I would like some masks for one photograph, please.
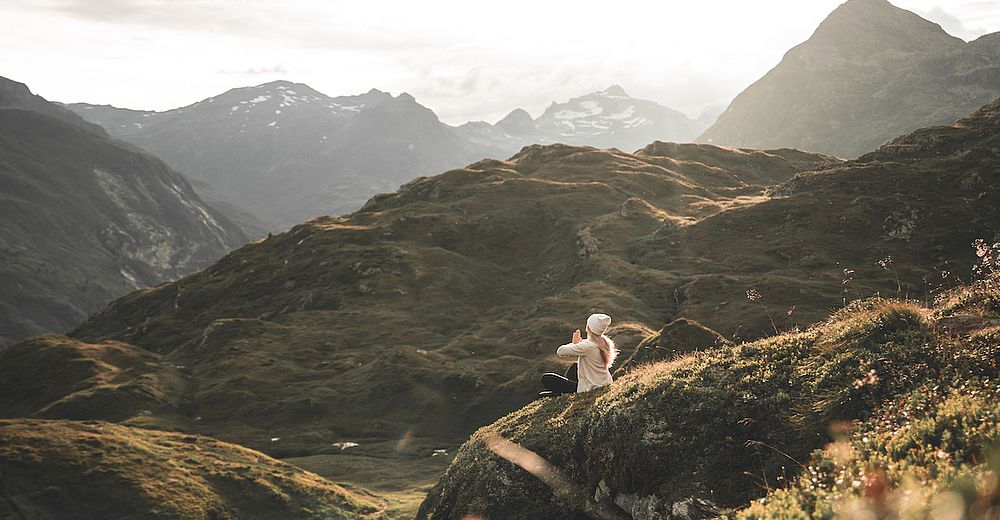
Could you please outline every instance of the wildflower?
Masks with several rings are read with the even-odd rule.
[[[859,389],[865,386],[870,385],[874,385],[879,382],[879,378],[876,371],[872,368],[863,378],[857,379],[853,382],[853,386],[855,389]]]

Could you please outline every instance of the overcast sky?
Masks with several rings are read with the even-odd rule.
[[[695,116],[707,105],[725,103],[779,62],[785,51],[804,40],[842,0],[634,0],[600,1],[506,0],[502,2],[380,0],[0,0],[0,75],[26,83],[35,92],[51,100],[108,104],[129,108],[162,110],[186,105],[232,88],[282,79],[305,83],[329,95],[354,94],[377,88],[396,94],[407,91],[449,123],[498,119],[515,107],[525,108],[535,117],[549,104],[620,83],[632,96],[650,99]],[[895,0],[895,5],[915,11],[965,40],[1000,29],[1000,0]]]

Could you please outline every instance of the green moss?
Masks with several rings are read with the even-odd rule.
[[[989,318],[1000,318],[1000,271],[976,282],[947,291],[938,296],[935,303],[942,315],[969,314]]]
[[[732,507],[744,505],[770,487],[780,485],[812,451],[830,441],[828,424],[867,417],[885,398],[913,389],[943,368],[930,314],[913,303],[875,299],[851,306],[805,332],[786,334],[755,342],[712,349],[635,370],[606,389],[534,403],[477,432],[461,450],[436,490],[429,495],[421,513],[429,518],[456,518],[467,512],[507,518],[572,518],[573,513],[548,502],[553,495],[539,480],[488,451],[482,439],[492,432],[534,451],[564,471],[585,490],[593,490],[602,481],[616,493],[654,495],[668,505],[694,496]]]
[[[997,486],[999,462],[991,452],[1000,442],[1000,386],[996,382],[972,381],[959,388],[944,389],[939,386],[929,386],[885,403],[879,414],[862,423],[846,440],[833,443],[814,453],[801,475],[790,488],[774,491],[732,516],[744,520],[774,518],[829,518],[861,514],[907,518],[986,518],[1000,503],[1000,490]]]

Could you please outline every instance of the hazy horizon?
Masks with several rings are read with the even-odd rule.
[[[53,101],[104,104],[133,109],[164,110],[185,106],[233,88],[283,80],[304,83],[331,96],[357,94],[376,88],[396,95],[406,91],[450,125],[473,120],[495,121],[518,107],[537,117],[548,105],[619,84],[633,97],[649,99],[696,117],[706,106],[723,105],[778,63],[786,50],[804,41],[841,0],[740,2],[716,0],[701,3],[646,6],[634,0],[616,4],[614,10],[594,2],[553,5],[517,1],[501,7],[470,5],[450,1],[428,4],[351,4],[349,18],[337,11],[347,4],[306,0],[290,3],[273,2],[130,0],[39,0],[27,2],[0,1],[0,15],[9,23],[0,40],[9,51],[0,64],[0,75],[25,83],[35,92]],[[897,0],[892,4],[916,12],[966,41],[1000,29],[1000,7],[995,2],[956,0]]]

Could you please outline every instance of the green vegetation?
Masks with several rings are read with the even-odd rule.
[[[684,318],[679,318],[667,324],[657,332],[644,338],[635,348],[634,352],[629,357],[622,356],[625,360],[617,364],[616,375],[621,375],[641,365],[673,358],[692,351],[727,345],[732,343],[718,333],[691,320]]]
[[[341,440],[392,441],[407,435],[448,444],[461,442],[471,430],[529,402],[537,389],[537,374],[560,367],[552,352],[589,312],[602,311],[618,318],[612,331],[632,365],[658,359],[651,350],[634,348],[645,334],[681,317],[696,325],[672,331],[685,345],[658,345],[673,350],[709,346],[687,333],[743,341],[800,328],[853,300],[876,293],[921,299],[968,276],[973,239],[992,236],[1000,215],[1000,184],[978,172],[995,166],[997,108],[991,105],[957,125],[924,130],[862,159],[848,163],[791,150],[758,151],[656,142],[636,154],[561,145],[528,147],[508,161],[489,160],[406,184],[396,193],[377,196],[355,215],[321,218],[241,248],[198,274],[124,297],[71,334],[84,342],[121,341],[161,354],[165,362],[185,367],[194,385],[170,420],[179,427],[283,456],[312,455]],[[891,273],[878,263],[887,257],[895,259]]]
[[[433,449],[444,450],[439,444],[426,447],[412,446],[400,450],[397,442],[390,446],[376,445],[370,446],[366,445],[319,455],[285,459],[288,463],[313,472],[333,482],[375,494],[385,503],[383,516],[388,520],[412,520],[427,493],[440,477],[449,464],[452,449],[434,454]]]
[[[0,393],[0,408],[6,417],[26,417],[106,420],[131,424],[152,426],[169,419],[171,411],[188,387],[183,371],[164,362],[160,356],[131,345],[115,342],[88,344],[57,335],[42,335],[0,350],[0,370],[4,391]],[[160,423],[163,428],[170,425]]]
[[[319,476],[245,448],[204,437],[154,431],[94,421],[78,422],[17,419],[0,421],[0,517],[43,519],[80,518],[249,519],[299,518],[308,519],[344,519],[377,518],[381,513],[382,503],[374,497],[330,483]]]
[[[488,160],[404,185],[397,193],[377,196],[352,216],[320,218],[240,248],[201,272],[123,297],[67,336],[46,336],[0,349],[0,417],[103,420],[212,437],[317,467],[324,475],[385,494],[375,515],[407,516],[434,467],[433,451],[458,445],[475,427],[491,423],[465,444],[422,506],[422,515],[443,520],[468,512],[499,518],[570,518],[578,508],[623,509],[637,519],[657,514],[713,514],[718,507],[740,508],[799,477],[810,456],[843,434],[829,426],[875,418],[888,403],[934,384],[944,388],[993,376],[997,298],[995,279],[943,294],[933,306],[919,303],[969,277],[973,239],[996,236],[1000,213],[1000,182],[988,174],[998,167],[1000,101],[953,125],[920,130],[851,163],[790,150],[758,151],[656,143],[635,154],[560,145],[528,147],[508,161]],[[540,372],[559,367],[552,351],[593,310],[617,317],[611,334],[623,348],[623,373],[611,388],[532,403]],[[504,438],[536,452],[558,468],[546,475],[557,491],[493,453],[521,453]],[[371,465],[380,457],[418,478],[397,479]],[[200,457],[192,457],[191,479],[211,474]],[[45,459],[31,459],[23,471],[45,475]],[[137,438],[161,435],[150,430],[128,429]],[[804,511],[822,499],[802,498]],[[341,454],[345,441],[361,445]],[[115,469],[133,459],[113,459]]]
[[[740,514],[787,518],[793,504],[807,512],[826,510],[837,493],[851,488],[852,479],[832,479],[840,485],[819,498],[802,493],[813,490],[816,466],[831,474],[829,449],[810,462],[809,454],[837,440],[837,426],[857,420],[866,421],[853,436],[859,454],[839,468],[855,477],[873,464],[891,465],[898,458],[911,457],[886,478],[895,484],[917,466],[933,479],[938,469],[925,465],[930,460],[955,464],[979,462],[996,435],[997,408],[992,399],[1000,349],[1000,330],[986,322],[957,336],[943,328],[952,320],[962,318],[946,311],[949,300],[987,300],[1000,296],[995,279],[943,295],[941,308],[926,309],[916,303],[876,298],[856,302],[803,332],[785,334],[750,343],[718,347],[637,369],[604,390],[535,402],[480,430],[462,447],[447,472],[422,506],[421,518],[448,519],[474,513],[491,518],[574,518],[582,504],[568,504],[533,475],[492,453],[485,442],[493,433],[535,452],[565,472],[588,493],[596,491],[635,517],[645,511],[668,511],[700,499],[722,507],[740,507],[795,478],[791,491],[779,491]],[[887,427],[889,416],[907,423],[919,440],[910,445]],[[945,453],[928,458],[920,442],[944,443]]]
[[[182,367],[192,384],[168,419],[178,428],[235,442],[281,457],[315,454],[344,439],[366,443],[395,441],[407,436],[448,445],[460,444],[472,430],[529,401],[537,390],[537,374],[560,367],[553,351],[588,313],[599,310],[620,317],[611,333],[627,355],[677,307],[671,288],[684,283],[683,267],[653,268],[634,257],[635,243],[654,239],[659,230],[754,202],[766,184],[786,180],[800,169],[839,163],[826,157],[786,150],[766,152],[691,146],[692,159],[665,156],[687,146],[656,145],[637,155],[610,150],[555,145],[529,147],[509,161],[486,161],[407,184],[397,193],[376,197],[360,212],[344,217],[325,217],[240,248],[207,269],[173,283],[139,291],[122,298],[71,334],[84,342],[122,341],[162,355],[163,362]]]
[[[885,400],[874,415],[857,424],[838,426],[833,442],[814,452],[803,466],[801,474],[788,489],[775,489],[747,508],[731,515],[742,519],[783,518],[884,517],[917,518],[995,518],[1000,510],[1000,382],[1000,307],[995,306],[1000,296],[1000,275],[995,275],[941,295],[934,308],[941,336],[932,355],[945,362],[937,373],[914,391],[901,393]]]

